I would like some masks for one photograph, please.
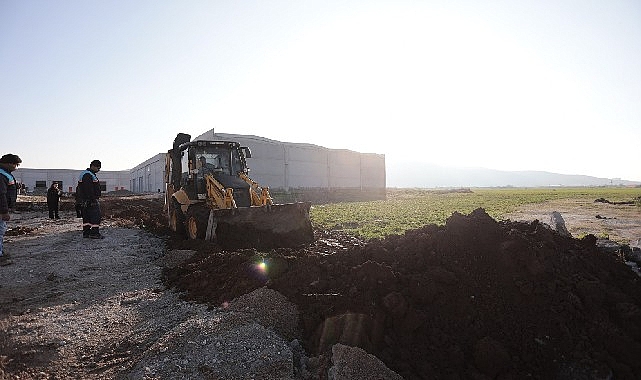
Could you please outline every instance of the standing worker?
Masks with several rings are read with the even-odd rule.
[[[49,214],[49,218],[54,219],[59,219],[59,200],[63,192],[59,188],[57,182],[53,182],[47,192],[47,203]]]
[[[9,264],[12,262],[7,261],[4,251],[3,242],[4,236],[7,230],[7,223],[10,219],[10,212],[15,206],[17,198],[17,186],[15,178],[11,173],[19,166],[22,161],[17,155],[11,154],[5,154],[0,159],[0,258],[3,264]]]
[[[90,163],[90,167],[80,173],[77,189],[77,197],[82,207],[83,231],[83,237],[87,238],[102,239],[105,237],[99,233],[99,225],[101,221],[101,214],[99,200],[101,193],[100,183],[95,173],[100,172],[101,164],[100,160],[94,160]]]

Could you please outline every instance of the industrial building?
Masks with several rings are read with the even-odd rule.
[[[319,201],[384,199],[386,184],[385,158],[383,154],[362,153],[341,149],[331,149],[311,144],[281,142],[257,136],[215,133],[213,129],[191,140],[212,140],[235,141],[250,148],[253,157],[247,160],[251,171],[249,176],[258,183],[268,185],[274,197],[279,201],[306,200]],[[104,191],[127,190],[137,193],[164,192],[165,151],[156,155],[127,171],[100,171],[99,176]],[[62,169],[29,169],[21,168],[13,172],[17,180],[25,184],[29,191],[45,190],[54,181],[61,183],[64,191],[73,192],[78,179],[79,171]],[[172,145],[168,141],[167,150]]]
[[[12,173],[18,183],[24,184],[26,192],[30,194],[39,195],[45,194],[48,188],[53,182],[57,182],[61,191],[69,193],[74,193],[78,182],[81,170],[64,169],[39,169],[19,168]],[[99,178],[102,191],[106,191],[129,190],[129,171],[100,171]]]
[[[384,199],[386,184],[385,158],[383,154],[362,153],[341,149],[331,149],[311,144],[282,142],[251,135],[215,133],[213,129],[197,137],[192,136],[192,140],[210,140],[237,141],[243,146],[249,147],[252,153],[252,158],[248,159],[249,176],[258,183],[268,185],[273,196],[279,201],[305,200],[320,201],[347,200]],[[131,169],[130,189],[135,192],[145,192],[164,191],[165,154],[159,154]]]

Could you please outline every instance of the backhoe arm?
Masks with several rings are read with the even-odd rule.
[[[235,201],[233,197],[233,188],[225,188],[211,174],[204,174],[204,180],[205,180],[208,197],[207,203],[208,202],[212,208],[221,209],[228,209],[237,208]]]
[[[247,174],[240,172],[238,176],[250,185],[251,203],[252,206],[261,206],[272,205],[273,201],[269,192],[269,187],[262,187],[256,182],[247,176]]]

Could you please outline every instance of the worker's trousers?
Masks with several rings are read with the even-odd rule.
[[[56,203],[51,202],[53,203],[48,203],[48,206],[49,218],[54,219],[59,219],[59,205],[56,201]]]
[[[96,200],[92,201],[84,201],[82,205],[82,209],[83,227],[95,228],[99,227],[101,220],[101,214],[99,202]]]

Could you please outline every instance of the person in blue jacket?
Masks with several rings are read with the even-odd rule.
[[[100,183],[96,175],[100,171],[101,163],[99,160],[93,160],[88,168],[80,173],[78,183],[76,196],[82,208],[83,230],[83,238],[103,239],[105,237],[99,233],[99,227],[101,220],[101,213],[99,201],[101,194],[101,190]]]
[[[15,206],[17,198],[17,184],[14,176],[11,174],[22,162],[19,156],[12,154],[5,154],[0,159],[0,258],[4,261],[6,260],[6,256],[3,245],[4,236],[7,230],[7,221],[11,220],[10,212]]]

